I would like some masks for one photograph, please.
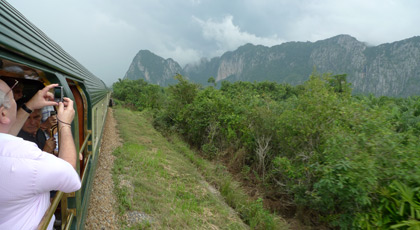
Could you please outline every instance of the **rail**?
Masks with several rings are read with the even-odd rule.
[[[50,207],[48,208],[41,221],[37,228],[37,230],[42,230],[47,229],[47,228],[52,217],[62,197],[64,193],[61,191],[57,191],[56,195],[55,195],[53,200],[51,203]]]
[[[87,177],[86,176],[87,173],[83,173],[81,181],[81,183],[83,186]],[[86,161],[85,160],[86,164],[85,162],[86,167],[85,165],[86,168],[88,166],[86,165],[90,163],[91,156],[93,155],[89,155]]]
[[[89,130],[87,131],[87,135],[84,141],[82,146],[79,151],[79,156],[82,154],[88,144],[90,136],[91,136],[92,132],[93,131]]]
[[[81,148],[80,147],[79,156],[82,155],[85,149],[88,145],[89,143],[89,139],[91,135],[92,131],[90,130],[88,130],[86,137]],[[89,164],[90,160],[92,156],[90,153],[87,158],[88,159],[84,159],[84,169],[86,169],[88,164]],[[82,186],[83,186],[87,177],[85,172],[84,170],[82,176],[81,180]]]
[[[72,220],[73,222],[74,214],[72,213],[71,212],[66,222],[65,228],[63,229],[68,230],[69,230],[71,226]]]
[[[62,191],[57,191],[56,195],[55,195],[51,204],[45,213],[39,224],[37,228],[37,230],[43,230],[47,229],[48,226],[51,219],[61,200],[64,194]],[[79,155],[82,154],[89,142],[89,139],[91,135],[91,130],[88,130],[87,135],[84,141],[82,146],[79,151]],[[66,221],[65,229],[69,229],[73,220],[74,216],[74,212],[70,212],[70,213]],[[85,173],[83,173],[81,180],[82,186],[86,177]],[[89,162],[91,155],[89,155],[87,161],[84,162]]]

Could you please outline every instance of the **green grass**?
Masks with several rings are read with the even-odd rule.
[[[240,216],[243,221],[253,229],[289,229],[288,224],[281,218],[271,213],[267,210],[263,208],[263,204],[261,199],[256,200],[251,200],[245,192],[241,188],[239,184],[235,181],[227,170],[223,165],[207,161],[188,148],[186,144],[172,136],[173,144],[177,150],[185,155],[200,171],[207,181],[217,187],[225,201],[229,206],[233,207]]]
[[[116,158],[114,162],[113,176],[120,215],[125,216],[135,213],[143,213],[149,217],[133,223],[123,218],[120,224],[121,229],[255,229],[288,229],[283,221],[263,209],[261,201],[251,201],[234,181],[223,166],[210,163],[200,157],[190,150],[187,145],[175,137],[170,142],[151,126],[151,114],[144,112],[135,112],[117,107],[114,111],[123,145],[114,151]],[[209,183],[218,188],[220,193],[216,192]]]

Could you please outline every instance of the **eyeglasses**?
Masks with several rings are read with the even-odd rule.
[[[7,96],[18,84],[20,82],[15,79],[12,79],[15,81],[13,85],[10,87],[10,85],[12,84],[8,84],[11,82],[4,79],[0,79],[2,80],[6,81],[5,82],[10,88],[11,89],[7,91],[4,95],[4,99],[8,97]],[[1,107],[5,106],[3,105],[5,104],[1,105],[0,106]]]
[[[16,87],[17,84],[18,86],[19,81],[15,79],[14,78],[15,83],[11,86],[9,91],[5,93],[7,94],[4,95],[7,95],[12,91],[14,87]]]

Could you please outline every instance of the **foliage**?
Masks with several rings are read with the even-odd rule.
[[[148,108],[155,109],[159,109],[162,107],[164,100],[164,93],[162,89],[157,85],[153,85],[146,82],[142,79],[134,80],[125,79],[123,80],[119,79],[118,82],[113,84],[113,97],[118,100],[123,102],[124,105],[130,108],[135,109],[140,111]]]
[[[183,119],[183,115],[185,111],[186,106],[192,102],[197,94],[198,93],[199,85],[192,83],[188,82],[184,77],[178,74],[174,77],[179,81],[178,84],[169,86],[167,94],[168,94],[167,99],[164,105],[164,109],[163,113],[158,114],[157,119],[162,127],[168,127],[173,126],[180,131],[185,129],[185,120]],[[184,133],[186,131],[181,131]]]
[[[189,144],[202,151],[203,156],[213,159],[226,152],[245,151],[241,165],[243,172],[255,173],[275,196],[290,198],[296,207],[298,217],[311,216],[310,221],[314,224],[326,224],[332,228],[350,229],[359,228],[397,228],[408,229],[418,224],[418,217],[412,216],[412,212],[416,213],[420,183],[420,144],[417,139],[420,134],[420,97],[398,98],[352,95],[350,86],[346,81],[346,75],[319,74],[314,71],[309,80],[298,86],[268,82],[221,82],[220,90],[212,86],[204,88],[189,82],[180,75],[176,76],[178,83],[167,88],[164,93],[165,99],[155,111],[155,126],[163,130],[176,132],[182,135]],[[408,204],[404,203],[404,192],[412,190],[416,201]],[[130,97],[126,96],[127,103],[131,101]]]
[[[381,198],[370,212],[364,215],[359,217],[359,227],[365,229],[406,229],[413,230],[420,229],[420,187],[412,188],[403,183],[394,180],[389,186],[383,188],[379,191]]]

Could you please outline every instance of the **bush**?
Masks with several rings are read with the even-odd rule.
[[[257,173],[273,196],[291,198],[301,215],[311,216],[311,223],[327,225],[332,228],[348,229],[359,228],[384,229],[391,228],[414,229],[418,222],[418,195],[420,176],[420,145],[417,138],[420,133],[420,98],[395,98],[367,96],[352,96],[350,86],[345,80],[345,75],[333,76],[329,74],[320,75],[315,72],[304,85],[293,86],[268,82],[253,83],[247,82],[223,82],[220,90],[210,87],[204,88],[188,81],[180,75],[174,76],[179,82],[163,90],[142,81],[120,81],[114,84],[114,97],[126,105],[137,109],[154,108],[154,125],[161,130],[177,132],[183,136],[188,143],[200,150],[209,158],[218,158],[220,152],[235,151],[239,149],[244,152],[240,167]],[[412,191],[412,201],[407,201],[407,191]],[[250,215],[264,215],[250,211]]]
[[[364,229],[420,229],[420,188],[418,184],[417,187],[410,187],[403,183],[394,180],[389,186],[381,188],[378,192],[380,194],[380,198],[368,213],[358,216],[358,227]]]
[[[161,109],[164,101],[164,91],[157,85],[149,84],[142,79],[137,80],[133,80],[125,79],[123,80],[119,79],[119,81],[113,84],[113,97],[119,101],[124,106],[136,110],[141,111],[145,109]]]

